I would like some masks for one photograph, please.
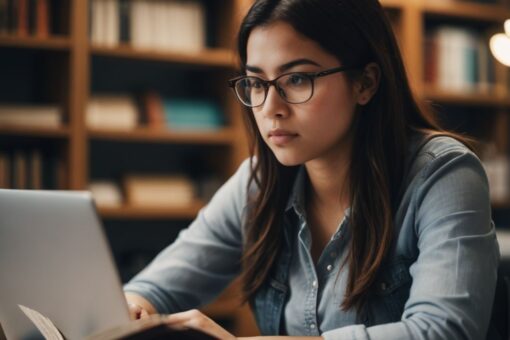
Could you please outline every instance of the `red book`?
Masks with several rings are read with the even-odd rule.
[[[159,94],[155,92],[147,92],[144,97],[144,106],[146,116],[147,126],[153,128],[164,128],[166,124],[164,115],[162,102],[161,98]]]
[[[17,23],[17,31],[18,35],[23,36],[27,36],[28,34],[29,29],[28,16],[28,0],[18,0],[18,10],[17,14],[18,18]]]
[[[47,37],[49,34],[49,9],[48,0],[37,0],[36,19],[36,35],[40,37]]]

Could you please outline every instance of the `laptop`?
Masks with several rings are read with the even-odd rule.
[[[0,189],[0,322],[7,339],[40,339],[42,336],[18,305],[22,305],[35,310],[51,320],[66,339],[80,339],[108,328],[128,323],[130,319],[121,284],[106,237],[96,212],[93,200],[89,192],[14,190]]]

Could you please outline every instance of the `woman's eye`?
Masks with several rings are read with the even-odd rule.
[[[304,76],[300,74],[292,74],[294,75],[290,75],[287,82],[288,85],[295,86],[303,85],[305,82],[305,76]]]
[[[263,87],[263,85],[261,81],[257,79],[250,79],[248,83],[249,87],[252,88],[258,89]]]

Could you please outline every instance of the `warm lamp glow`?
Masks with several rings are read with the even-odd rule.
[[[505,21],[504,26],[506,35],[510,38],[510,19],[509,19]]]
[[[510,67],[510,35],[502,33],[498,33],[493,36],[490,40],[490,48],[493,55],[499,62],[509,67]],[[508,19],[505,25],[505,29],[509,28],[510,24]]]

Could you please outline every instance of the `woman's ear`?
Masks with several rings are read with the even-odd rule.
[[[367,65],[364,70],[357,82],[356,90],[357,98],[357,103],[362,106],[367,104],[371,99],[377,91],[379,86],[380,81],[380,77],[381,71],[379,65],[373,62]]]

